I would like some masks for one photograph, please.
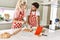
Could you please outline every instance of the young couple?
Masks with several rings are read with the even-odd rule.
[[[15,13],[14,12],[14,17],[12,25],[12,29],[11,32],[10,32],[11,31],[7,32],[3,33],[3,38],[5,34],[6,35],[8,36],[9,34],[10,36],[9,32],[11,33],[11,35],[15,35],[17,33],[21,30],[23,22],[24,23],[25,23],[29,24],[31,28],[33,27],[37,27],[40,23],[40,14],[38,10],[37,10],[39,7],[39,3],[35,2],[33,2],[31,7],[27,12],[26,9],[27,5],[25,1],[23,0],[19,0],[16,6]],[[17,29],[18,28],[18,30],[14,30]]]
[[[27,5],[25,1],[19,1],[17,4],[14,16],[14,19],[12,20],[14,20],[12,24],[12,28],[15,28],[13,29],[18,28],[22,28],[22,24],[25,23],[29,24],[31,28],[33,27],[37,27],[40,23],[40,14],[38,10],[39,6],[39,3],[37,2],[33,2],[31,8],[30,9],[26,11],[26,9]]]
[[[22,2],[18,3],[18,5],[16,7],[14,18],[13,25],[12,23],[12,28],[21,28],[24,21],[26,24],[26,22],[32,27],[38,26],[40,23],[40,14],[38,10],[37,10],[39,7],[39,3],[35,2],[33,2],[31,8],[30,9],[26,11],[26,5],[27,7],[26,2],[20,1]]]

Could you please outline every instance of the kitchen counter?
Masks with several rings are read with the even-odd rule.
[[[47,36],[39,36],[39,37],[33,34],[35,33],[32,32],[25,32],[21,31],[17,34],[8,39],[0,39],[1,40],[60,40],[60,30],[58,30],[56,31],[51,33],[49,32],[48,31]]]

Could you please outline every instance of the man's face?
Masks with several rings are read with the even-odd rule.
[[[32,11],[36,11],[37,8],[33,5],[32,4],[32,9],[31,7]]]

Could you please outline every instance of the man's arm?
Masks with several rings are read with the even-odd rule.
[[[40,16],[37,16],[38,25],[40,25]]]

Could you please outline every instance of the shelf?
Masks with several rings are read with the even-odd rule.
[[[13,22],[11,21],[7,22],[5,21],[0,21],[0,24],[9,24]]]
[[[39,3],[42,5],[47,5],[51,4],[51,2],[48,2],[44,3]]]

